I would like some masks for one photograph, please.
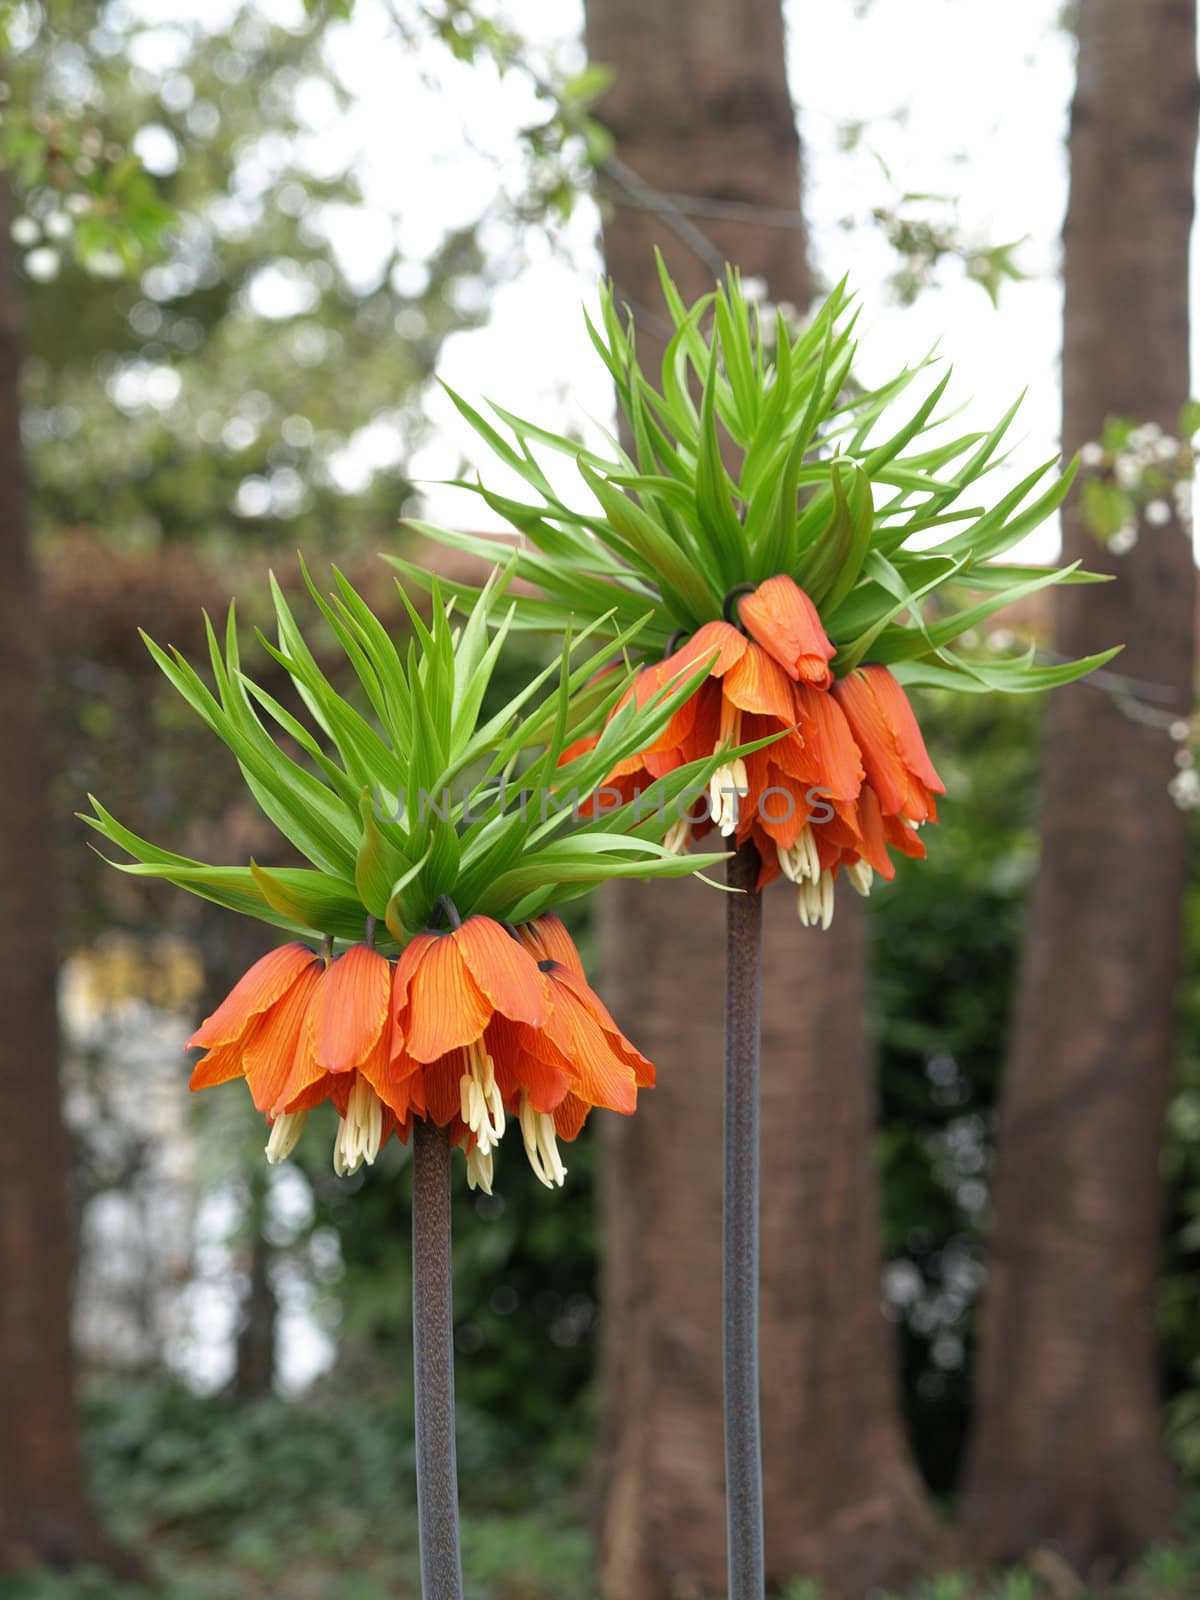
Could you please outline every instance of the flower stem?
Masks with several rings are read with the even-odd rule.
[[[422,1600],[462,1600],[463,1586],[459,1533],[455,1428],[451,1229],[451,1149],[448,1130],[420,1118],[413,1125],[413,1204],[412,1208],[415,1443]]]
[[[728,887],[743,891],[726,896],[726,949],[723,1240],[723,1351],[728,1560],[728,1600],[764,1600],[763,1518],[758,1343],[759,1250],[761,898],[756,887],[760,861],[754,844],[747,841],[727,863]]]

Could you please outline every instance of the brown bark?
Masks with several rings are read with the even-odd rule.
[[[902,1441],[891,1334],[880,1313],[877,1190],[872,1164],[874,1113],[864,1032],[864,938],[857,907],[841,904],[829,935],[801,930],[790,891],[781,883],[765,895],[763,1068],[762,1371],[767,1568],[773,1583],[804,1573],[825,1577],[831,1594],[862,1595],[872,1585],[901,1580],[924,1565],[937,1538]],[[614,885],[603,898],[601,938],[606,998],[661,1071],[633,1120],[609,1119],[606,1173],[605,1365],[610,1484],[602,1531],[602,1585],[613,1600],[669,1600],[723,1590],[725,1575],[720,1357],[721,1117],[721,1014],[724,907],[716,890],[692,883]],[[601,109],[623,161],[656,190],[797,212],[801,155],[786,81],[779,0],[587,1],[588,53],[617,71]],[[621,184],[605,183],[607,270],[639,322],[639,353],[652,370],[662,327],[652,246],[659,245],[686,298],[712,287],[714,260],[764,278],[772,298],[807,304],[809,278],[801,229],[737,218],[696,218],[714,246],[706,260],[687,250],[661,216],[631,204]]]
[[[1160,1220],[1158,1156],[1171,1074],[1182,899],[1187,877],[1186,822],[1168,795],[1174,747],[1163,729],[1132,716],[1111,696],[1086,683],[1056,694],[1050,711],[1042,793],[1041,857],[1020,978],[1011,1059],[1001,1108],[991,1270],[984,1308],[977,1423],[969,1465],[965,1515],[981,1554],[1008,1559],[1047,1543],[1078,1565],[1127,1556],[1171,1530],[1175,1490],[1161,1444],[1155,1370],[1154,1283]],[[1080,9],[1078,80],[1071,127],[1071,196],[1065,231],[1064,442],[1068,451],[1099,435],[1106,413],[1159,422],[1170,435],[1188,388],[1187,274],[1198,98],[1193,0],[1085,0]],[[1160,688],[1155,710],[1185,716],[1192,707],[1195,579],[1190,539],[1179,526],[1144,527],[1132,553],[1113,559],[1083,529],[1076,509],[1066,517],[1066,554],[1117,574],[1110,586],[1062,590],[1057,612],[1058,648],[1072,656],[1125,640],[1115,671]]]
[[[585,12],[588,57],[615,70],[615,78],[599,110],[615,138],[617,158],[655,191],[724,206],[751,206],[775,213],[770,223],[744,215],[724,219],[681,211],[675,222],[698,229],[713,247],[708,262],[682,246],[661,210],[651,210],[616,179],[603,180],[605,262],[620,299],[628,303],[649,335],[662,331],[661,300],[653,257],[655,244],[662,249],[687,299],[706,291],[725,260],[766,281],[773,297],[803,308],[810,302],[811,284],[800,212],[802,175],[799,140],[786,74],[780,0],[587,0]]]
[[[33,1565],[69,1566],[80,1560],[111,1560],[88,1506],[77,1444],[69,1307],[73,1243],[67,1193],[69,1150],[60,1110],[56,1010],[57,941],[50,878],[49,816],[40,722],[40,671],[35,595],[25,538],[25,493],[19,433],[19,307],[9,264],[0,251],[0,724],[4,737],[5,768],[0,800],[0,1128],[0,1433],[0,1572]],[[0,241],[9,238],[8,196],[0,192]]]

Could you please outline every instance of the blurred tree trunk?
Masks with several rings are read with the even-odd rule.
[[[77,1439],[69,1308],[73,1238],[68,1202],[69,1146],[61,1118],[56,1003],[58,952],[50,866],[50,824],[41,732],[42,674],[34,583],[28,559],[19,413],[20,314],[17,292],[7,256],[10,210],[7,193],[0,189],[0,720],[4,741],[4,779],[0,791],[0,1097],[0,1410],[0,1573],[39,1563],[66,1567],[81,1561],[111,1560],[87,1503]]]
[[[902,1438],[891,1333],[880,1313],[877,1194],[872,1158],[874,1108],[864,1030],[864,931],[857,908],[842,899],[830,934],[800,929],[791,893],[782,884],[767,895],[764,989],[762,1364],[768,1572],[778,1582],[801,1573],[825,1576],[836,1592],[855,1596],[920,1569],[937,1538]],[[602,1536],[603,1590],[615,1600],[658,1600],[723,1590],[725,1534],[720,1364],[721,1054],[724,907],[718,891],[689,883],[613,885],[602,899],[602,952],[607,998],[661,1072],[634,1120],[609,1119],[605,1186],[605,1361],[609,1484]],[[664,323],[652,249],[659,244],[686,298],[708,289],[725,258],[767,283],[770,297],[805,307],[811,294],[804,235],[798,224],[800,150],[787,83],[779,0],[586,0],[588,54],[617,72],[602,108],[622,162],[657,191],[777,209],[797,217],[792,226],[753,220],[696,218],[713,244],[701,257],[619,180],[604,183],[606,261],[618,293],[639,323],[639,355],[653,369]]]
[[[279,1307],[270,1275],[274,1252],[267,1237],[269,1181],[265,1163],[260,1161],[250,1171],[247,1178],[249,1194],[246,1219],[248,1264],[247,1285],[241,1308],[237,1339],[234,1390],[239,1399],[252,1400],[268,1396],[273,1390]]]
[[[1000,1120],[991,1273],[984,1306],[977,1423],[968,1470],[966,1515],[980,1552],[1007,1559],[1048,1543],[1077,1565],[1131,1554],[1171,1529],[1175,1490],[1162,1449],[1155,1369],[1154,1290],[1160,1219],[1158,1164],[1164,1110],[1171,1083],[1182,902],[1188,868],[1186,820],[1168,796],[1174,749],[1160,722],[1192,710],[1196,584],[1190,536],[1179,526],[1143,527],[1133,552],[1114,558],[1083,528],[1076,505],[1065,521],[1066,556],[1117,574],[1110,586],[1060,590],[1056,643],[1071,656],[1126,641],[1113,671],[1157,687],[1152,724],[1086,683],[1054,694],[1050,711],[1043,781],[1040,871],[1034,891]],[[1084,0],[1079,11],[1078,81],[1071,124],[1071,199],[1065,229],[1064,446],[1069,452],[1098,437],[1107,413],[1159,424],[1171,436],[1188,389],[1188,263],[1198,102],[1194,0]]]

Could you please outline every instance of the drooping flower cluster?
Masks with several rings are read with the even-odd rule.
[[[273,951],[253,966],[188,1042],[208,1051],[191,1076],[194,1090],[244,1076],[254,1104],[270,1121],[267,1158],[280,1162],[294,1150],[312,1108],[330,1100],[339,1114],[333,1165],[340,1176],[372,1163],[389,1135],[406,1140],[415,1117],[449,1128],[452,1142],[465,1148],[469,1184],[491,1193],[494,1153],[511,1118],[517,1119],[530,1165],[546,1187],[561,1185],[566,1174],[556,1140],[574,1140],[594,1106],[632,1114],[639,1088],[654,1084],[654,1068],[627,1040],[589,985],[572,939],[554,914],[514,929],[480,915],[459,924],[450,907],[454,927],[417,934],[394,963],[363,942],[334,957],[293,942]]]
[[[926,854],[916,829],[936,817],[936,797],[945,789],[930,761],[915,716],[901,686],[885,665],[866,665],[835,681],[830,665],[836,653],[808,596],[787,575],[777,575],[740,596],[733,593],[725,610],[738,621],[708,621],[681,647],[639,673],[628,693],[639,705],[693,675],[698,685],[652,745],[616,766],[605,783],[627,800],[663,775],[703,756],[770,739],[744,757],[733,756],[716,770],[706,795],[697,797],[668,839],[680,851],[715,824],[722,836],[756,843],[761,860],[760,889],[782,873],[796,885],[800,921],[828,929],[833,913],[835,879],[843,869],[856,891],[867,894],[875,874],[894,877],[889,846],[916,858]]]

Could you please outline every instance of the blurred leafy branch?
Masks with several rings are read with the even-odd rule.
[[[617,203],[656,212],[663,224],[719,278],[724,265],[722,253],[702,229],[705,219],[725,217],[801,229],[804,215],[690,194],[665,193],[653,187],[616,154],[614,139],[598,108],[613,78],[611,67],[595,61],[570,74],[539,58],[531,43],[501,17],[488,13],[478,0],[438,0],[434,3],[405,4],[403,0],[384,0],[399,34],[413,44],[424,34],[441,40],[455,60],[474,66],[488,61],[501,77],[515,72],[531,85],[546,114],[520,131],[526,158],[527,189],[517,207],[524,220],[566,220],[581,196],[606,179],[608,196]],[[841,224],[848,232],[867,224],[878,227],[899,259],[888,284],[899,304],[910,305],[920,293],[936,286],[945,262],[960,261],[968,279],[981,287],[996,307],[1003,284],[1026,278],[1015,256],[1024,239],[995,244],[971,235],[960,225],[953,196],[902,192],[898,191],[863,217],[846,216]],[[356,0],[306,0],[310,13],[348,19]],[[839,131],[843,154],[867,148],[863,122],[850,122]],[[869,151],[889,186],[896,187],[889,167],[875,151]]]
[[[49,240],[71,244],[77,261],[96,276],[112,277],[135,269],[158,250],[172,213],[140,158],[111,136],[103,117],[67,84],[47,73],[28,100],[13,96],[11,76],[0,85],[0,163],[29,214],[18,223],[17,243],[34,241],[20,238],[21,225],[36,237],[40,215]],[[70,25],[70,6],[60,0],[39,7],[22,6],[14,0],[0,0],[0,52],[9,57],[37,49],[59,24]]]
[[[368,231],[383,242],[375,262],[340,246],[346,231],[367,228],[367,206],[351,161],[313,169],[313,125],[298,102],[297,87],[308,84],[332,117],[346,110],[347,96],[326,58],[323,25],[272,26],[251,6],[240,6],[226,26],[158,29],[123,10],[74,7],[13,43],[6,111],[18,119],[53,118],[121,165],[143,147],[154,155],[155,173],[138,168],[140,192],[152,181],[154,216],[167,215],[151,254],[114,256],[99,238],[87,263],[64,244],[75,228],[65,197],[45,181],[20,191],[12,232],[20,263],[37,288],[26,296],[23,424],[38,537],[54,537],[64,528],[99,527],[120,546],[152,548],[169,539],[228,549],[234,541],[302,543],[311,552],[391,532],[411,491],[404,467],[429,432],[420,397],[448,333],[477,324],[490,287],[475,221],[447,229],[414,252],[372,214]],[[136,210],[119,221],[128,240],[141,227]],[[107,260],[116,277],[97,277]]]
[[[524,220],[567,219],[596,172],[614,164],[614,144],[608,129],[591,112],[613,79],[609,67],[591,63],[575,74],[562,71],[553,63],[538,60],[528,40],[500,17],[489,15],[473,0],[439,0],[435,3],[402,4],[400,0],[384,0],[399,35],[413,43],[422,32],[439,40],[455,60],[474,67],[488,61],[501,77],[515,73],[527,80],[545,114],[519,130],[526,163],[526,190],[517,207]],[[345,16],[352,10],[353,0],[340,0]]]
[[[922,292],[937,287],[946,262],[959,261],[967,279],[980,285],[996,309],[1004,283],[1024,282],[1027,276],[1015,256],[1026,238],[994,244],[967,231],[958,216],[958,199],[950,194],[908,190],[898,182],[888,162],[868,140],[868,124],[853,119],[838,128],[838,145],[843,154],[865,153],[874,162],[892,193],[890,199],[871,208],[868,220],[879,228],[899,260],[887,280],[892,294],[899,304],[911,306]],[[841,219],[841,229],[850,233],[863,225],[864,219],[850,214]],[[903,113],[896,113],[891,120],[903,121]]]
[[[963,230],[954,212],[955,202],[949,195],[903,194],[889,205],[876,207],[871,215],[900,259],[889,280],[893,294],[902,305],[911,305],[922,291],[937,286],[939,271],[947,259],[959,259],[969,280],[979,285],[997,309],[1003,283],[1024,281],[1025,276],[1014,256],[1024,240],[1020,239],[997,245],[971,239]],[[928,214],[913,213],[917,204],[934,208]]]
[[[1126,553],[1136,543],[1141,526],[1164,527],[1174,519],[1185,529],[1191,529],[1193,487],[1196,475],[1196,436],[1200,431],[1200,400],[1187,400],[1177,416],[1175,434],[1167,433],[1157,421],[1108,416],[1097,440],[1086,442],[1081,451],[1081,513],[1088,529],[1117,555]]]
[[[580,198],[603,176],[617,202],[657,212],[668,228],[718,276],[724,261],[702,228],[705,217],[723,214],[724,204],[695,195],[667,195],[653,188],[616,155],[612,135],[596,109],[613,77],[604,63],[590,63],[572,74],[539,59],[527,40],[502,18],[488,13],[476,0],[384,0],[398,35],[413,46],[437,39],[455,60],[474,67],[487,62],[502,78],[515,73],[528,81],[545,113],[519,129],[525,157],[524,190],[513,204],[521,221],[565,221]],[[139,158],[110,136],[102,109],[88,112],[47,73],[38,104],[5,104],[0,121],[0,156],[33,219],[47,219],[48,245],[69,240],[78,261],[89,271],[108,278],[133,269],[160,250],[175,215],[168,195]],[[1002,285],[1025,276],[1014,258],[1020,239],[995,245],[967,236],[957,218],[951,196],[900,192],[862,218],[845,217],[842,226],[852,230],[866,221],[879,228],[899,259],[888,281],[895,298],[905,305],[936,284],[944,262],[956,259],[996,306]],[[78,9],[60,0],[32,10],[0,0],[0,47],[21,52],[37,41],[47,53],[53,31],[79,36]],[[355,0],[305,0],[313,36],[352,17]],[[863,124],[851,123],[840,131],[844,153],[863,144]],[[763,219],[784,226],[804,226],[800,211]],[[890,184],[892,174],[878,155],[874,156]]]

